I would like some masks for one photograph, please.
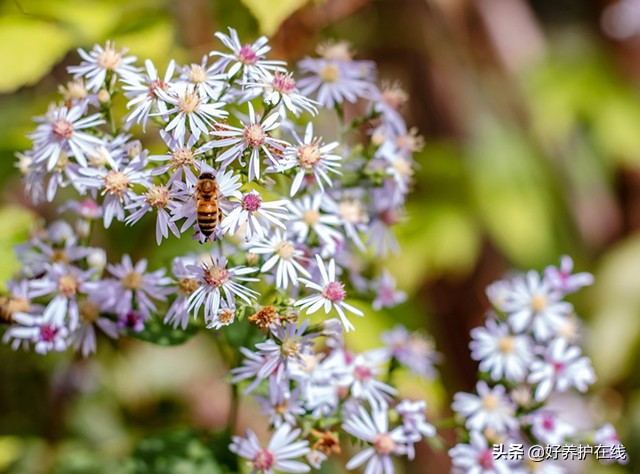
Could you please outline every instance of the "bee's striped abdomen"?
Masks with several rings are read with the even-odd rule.
[[[213,202],[203,202],[198,206],[197,213],[197,220],[201,233],[207,237],[213,233],[219,221],[219,210],[217,204]]]
[[[198,226],[201,234],[208,239],[214,231],[222,216],[218,206],[217,198],[218,188],[215,178],[211,173],[202,173],[196,186],[197,196],[196,213]]]

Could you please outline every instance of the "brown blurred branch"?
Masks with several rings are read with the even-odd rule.
[[[300,9],[283,22],[278,32],[272,40],[273,52],[273,57],[280,57],[290,61],[299,58],[313,49],[317,41],[318,36],[321,30],[356,12],[372,0],[328,0],[321,3],[311,3]]]

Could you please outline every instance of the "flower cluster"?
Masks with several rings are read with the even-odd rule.
[[[456,445],[449,451],[458,472],[565,472],[561,462],[546,460],[541,463],[526,459],[508,459],[495,455],[494,445],[542,446],[572,443],[619,444],[617,436],[609,424],[597,431],[585,423],[584,415],[572,416],[569,407],[580,403],[576,392],[586,392],[596,378],[589,358],[583,355],[579,347],[580,329],[572,304],[564,300],[566,296],[593,282],[592,274],[585,273],[572,274],[573,261],[565,255],[559,268],[550,265],[542,275],[534,271],[494,283],[488,287],[487,294],[494,309],[488,315],[484,326],[472,330],[471,357],[479,362],[480,377],[474,393],[456,393],[452,407],[464,424],[470,442]],[[605,440],[602,434],[604,430],[611,433]]]
[[[355,328],[348,315],[362,316],[364,312],[347,302],[348,295],[375,296],[377,308],[403,301],[388,273],[375,277],[380,269],[368,264],[365,253],[369,245],[384,253],[396,248],[391,228],[400,216],[411,179],[413,146],[405,146],[409,133],[397,110],[402,104],[385,88],[377,88],[373,63],[353,60],[342,42],[321,47],[322,58],[306,58],[299,66],[306,75],[299,86],[284,62],[266,59],[269,48],[265,37],[243,45],[233,29],[216,35],[227,50],[210,52],[200,62],[179,67],[173,60],[163,73],[148,59],[139,68],[134,57],[111,43],[80,52],[82,63],[68,68],[75,78],[60,89],[63,99],[37,120],[32,149],[19,154],[19,165],[27,191],[34,201],[52,201],[66,188],[73,188],[72,199],[60,209],[76,214],[76,226],[55,222],[49,229],[35,232],[29,243],[17,249],[24,268],[11,284],[8,300],[25,302],[11,307],[11,327],[4,336],[15,345],[35,344],[38,351],[65,350],[72,342],[86,354],[95,350],[94,325],[115,338],[121,325],[139,332],[150,317],[163,314],[165,322],[184,329],[201,314],[207,327],[217,329],[235,322],[235,316],[256,305],[264,293],[294,299],[293,305],[309,313],[337,314],[347,331]],[[94,265],[99,249],[88,246],[99,221],[107,229],[116,221],[131,226],[154,219],[157,245],[171,236],[189,235],[201,242],[214,242],[206,255],[176,256],[170,269],[147,272],[145,259],[134,265],[127,255],[120,264]],[[338,134],[327,140],[316,133],[311,118],[321,113],[338,122]],[[166,150],[151,154],[144,146],[145,136],[158,132]],[[360,117],[351,123],[344,120],[346,101]],[[115,117],[119,99],[129,112],[118,122]],[[327,73],[326,67],[335,68],[339,78]],[[204,192],[201,184],[206,177],[210,191]],[[142,142],[131,132],[142,129]]]
[[[272,467],[287,472],[305,472],[309,466],[298,461],[290,470],[283,464],[293,447],[281,454],[273,443],[280,432],[290,433],[293,426],[305,427],[306,440],[300,445],[300,430],[295,430],[295,458],[305,456],[308,464],[317,469],[331,455],[340,453],[343,445],[340,434],[350,435],[362,448],[346,465],[347,469],[353,469],[366,463],[365,473],[393,473],[392,456],[403,456],[414,459],[415,445],[425,437],[435,437],[435,428],[425,420],[426,401],[397,400],[397,390],[385,381],[396,368],[402,366],[414,372],[416,366],[404,358],[409,353],[421,363],[421,376],[434,373],[432,365],[437,355],[429,343],[418,345],[415,340],[427,340],[400,327],[382,335],[386,346],[357,354],[347,349],[344,344],[340,320],[332,319],[317,327],[310,327],[308,319],[297,325],[297,315],[291,308],[268,306],[249,317],[249,321],[264,328],[268,333],[266,341],[255,344],[255,351],[240,349],[245,357],[242,365],[232,370],[233,382],[245,387],[244,393],[253,393],[266,416],[277,431],[268,447],[260,448],[255,443],[255,435],[250,430],[246,439],[236,437],[230,449],[249,460],[254,472],[269,472]]]

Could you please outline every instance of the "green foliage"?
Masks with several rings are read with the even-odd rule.
[[[247,7],[258,21],[260,29],[265,35],[273,35],[284,20],[295,11],[307,3],[309,0],[241,0]]]
[[[586,126],[590,132],[590,137],[601,153],[611,164],[628,161],[637,162],[640,158],[640,136],[637,132],[637,125],[640,121],[640,93],[621,78],[611,61],[598,50],[594,50],[592,44],[587,45],[592,49],[586,50],[587,43],[567,51],[560,48],[552,57],[525,80],[526,96],[531,113],[534,129],[543,142],[556,145],[569,139],[577,129]]]
[[[55,24],[40,20],[16,16],[0,18],[0,72],[0,92],[11,92],[24,85],[33,84],[49,72],[52,66],[62,59],[73,43],[72,34]]]
[[[469,151],[467,162],[469,177],[477,213],[491,238],[512,262],[524,268],[555,260],[554,224],[557,220],[558,195],[554,196],[553,177],[544,165],[544,160],[516,129],[488,120],[478,126],[477,137]]]
[[[13,275],[20,267],[13,250],[14,245],[25,241],[28,235],[29,229],[35,224],[35,215],[31,212],[23,208],[15,206],[5,206],[0,209],[0,261],[3,263],[0,266],[0,289],[6,289],[6,280],[10,279]]]
[[[636,235],[611,249],[603,259],[595,274],[597,284],[591,291],[590,312],[593,316],[587,341],[590,355],[601,383],[615,383],[632,371],[637,371],[638,353],[638,345],[640,341],[640,282],[637,269],[640,268],[640,236]]]
[[[447,273],[464,273],[470,270],[476,259],[479,248],[480,238],[479,230],[468,210],[458,205],[446,203],[416,204],[407,207],[410,219],[400,231],[401,254],[389,260],[389,268],[396,277],[400,287],[412,293],[416,292],[424,278]],[[414,262],[421,262],[417,266]]]
[[[211,448],[203,440],[202,434],[196,430],[186,429],[181,429],[145,438],[140,441],[133,454],[133,458],[129,463],[131,474],[220,474],[231,471],[223,470],[214,458]]]
[[[163,346],[173,346],[182,344],[188,341],[198,332],[198,328],[192,324],[188,326],[185,330],[178,328],[174,329],[172,326],[164,324],[160,318],[154,317],[145,322],[145,327],[143,331],[137,332],[131,330],[127,331],[129,336],[147,342]]]

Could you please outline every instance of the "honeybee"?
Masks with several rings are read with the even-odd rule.
[[[217,224],[222,220],[222,215],[219,208],[217,199],[218,191],[218,185],[214,175],[208,172],[204,172],[199,176],[199,180],[196,186],[196,201],[197,221],[200,232],[206,239],[211,239],[211,235],[215,231]]]

